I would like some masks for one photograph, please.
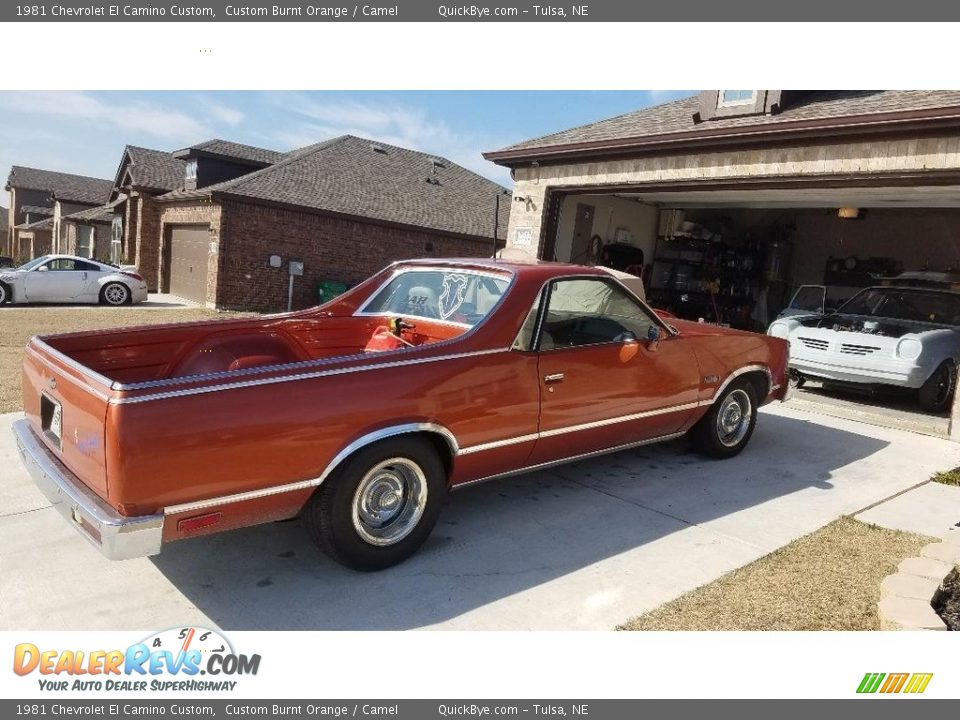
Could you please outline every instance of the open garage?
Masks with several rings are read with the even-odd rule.
[[[643,276],[650,303],[680,317],[762,332],[782,313],[801,317],[816,311],[823,319],[866,288],[915,286],[929,292],[959,288],[960,232],[960,94],[953,92],[871,92],[735,91],[752,103],[724,104],[725,91],[703,91],[700,95],[506,148],[486,156],[511,168],[517,183],[508,237],[509,253],[525,252],[545,259],[611,265]],[[851,383],[849,374],[795,375],[800,386],[792,401],[799,408],[949,437],[959,343],[954,339],[947,370],[920,380],[877,374]],[[897,296],[900,318],[918,323],[885,324],[863,319],[849,327],[830,320],[830,338],[812,337],[825,329],[790,335],[793,355],[832,353],[831,363],[859,366],[899,360],[898,338],[960,321],[953,313],[927,307],[928,295]]]

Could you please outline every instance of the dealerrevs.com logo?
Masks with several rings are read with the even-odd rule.
[[[924,692],[933,677],[932,673],[868,673],[864,675],[857,689],[857,694],[920,694]]]
[[[36,674],[40,689],[46,691],[206,691],[234,691],[238,683],[237,676],[257,675],[262,657],[258,654],[237,654],[228,640],[217,631],[195,627],[168,629],[134,643],[123,650],[43,649],[32,643],[20,643],[15,647],[13,668],[16,675],[26,677]]]

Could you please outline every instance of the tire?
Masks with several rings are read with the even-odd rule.
[[[131,304],[132,300],[132,294],[129,288],[121,282],[109,282],[103,286],[100,292],[100,303],[104,305],[115,306],[121,306]]]
[[[733,383],[712,405],[706,415],[698,421],[691,431],[691,438],[697,451],[716,458],[728,458],[739,454],[750,440],[756,424],[758,405],[755,389],[749,381],[741,380]]]
[[[12,301],[12,293],[9,287],[5,283],[0,283],[0,306],[8,303]]]
[[[402,562],[420,547],[432,531],[447,493],[447,475],[440,457],[429,441],[419,437],[397,436],[364,448],[343,462],[316,491],[304,510],[303,517],[312,540],[326,554],[347,567],[363,571],[381,570]],[[375,518],[377,512],[388,517]]]
[[[806,377],[797,371],[793,370],[790,370],[788,376],[788,380],[792,389],[797,390],[801,389],[806,383]]]
[[[955,364],[950,359],[941,363],[918,391],[918,402],[923,410],[933,413],[941,413],[949,409],[951,405],[956,385],[957,373]]]

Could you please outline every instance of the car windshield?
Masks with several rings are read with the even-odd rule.
[[[871,288],[861,292],[839,308],[838,313],[952,325],[960,325],[960,293],[931,291],[897,288]]]
[[[401,270],[360,309],[363,314],[381,314],[405,317],[417,317],[474,326],[489,314],[504,294],[509,284],[508,277],[467,270],[447,269]]]
[[[22,271],[27,271],[31,270],[49,260],[50,256],[46,255],[34,259],[18,267],[17,270]]]

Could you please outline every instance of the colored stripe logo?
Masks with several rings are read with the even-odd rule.
[[[864,676],[856,691],[859,694],[872,694],[876,693],[887,694],[919,694],[924,692],[933,676],[933,673],[871,673],[867,672]]]

